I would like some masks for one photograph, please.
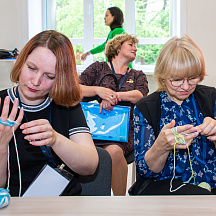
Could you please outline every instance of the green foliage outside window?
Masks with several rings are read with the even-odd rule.
[[[83,38],[84,34],[83,35],[84,29],[84,24],[83,5],[83,0],[56,0],[56,30],[66,35],[67,37],[72,38]]]
[[[124,0],[94,0],[93,3],[94,22],[94,37],[97,38],[107,38],[108,34],[110,31],[110,27],[105,25],[104,19],[107,8],[114,6],[121,8],[121,9],[124,15],[125,13],[125,4]],[[123,25],[124,27],[124,22]]]
[[[162,38],[169,37],[169,13],[170,9],[169,5],[170,1],[168,0],[137,0],[135,1],[136,7],[136,17],[135,22],[136,30],[136,36],[139,38]],[[156,61],[158,54],[163,45],[159,44],[154,45],[148,44],[150,45],[140,45],[136,48],[138,48],[137,52],[136,63],[143,65],[154,65]]]
[[[163,45],[161,44],[151,45],[153,44],[149,44],[145,45],[138,45],[137,50],[137,54],[135,62],[138,64],[145,65],[155,65],[157,58],[159,54],[160,50],[161,49]]]
[[[148,38],[169,37],[169,3],[170,0],[137,0],[135,1],[136,9],[136,15],[135,22],[136,30],[136,35],[141,38]]]
[[[135,30],[137,38],[165,38],[169,37],[170,28],[169,30],[170,23],[169,21],[170,19],[169,15],[170,9],[170,0],[135,0]],[[70,38],[84,38],[84,22],[83,3],[85,3],[85,0],[56,0],[56,30],[64,34]],[[94,35],[95,38],[104,38],[105,41],[110,30],[109,27],[105,26],[104,20],[104,16],[107,8],[111,6],[116,6],[121,8],[124,14],[125,12],[125,0],[93,0],[93,5]],[[160,50],[163,45],[161,44],[139,44],[137,52],[136,63],[143,65],[154,65]],[[94,55],[94,60],[102,61],[106,58],[103,53],[99,53],[101,54]],[[75,50],[77,56],[81,54],[77,52],[84,52],[84,47],[81,45],[77,45]],[[78,60],[77,61],[78,65],[83,63]]]

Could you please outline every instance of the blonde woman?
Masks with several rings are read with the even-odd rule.
[[[145,195],[165,195],[208,194],[216,194],[216,160],[215,154],[216,132],[216,92],[215,88],[197,84],[202,81],[206,75],[204,58],[201,51],[188,35],[180,38],[176,37],[171,38],[163,47],[157,59],[154,76],[158,86],[158,90],[147,97],[142,99],[136,103],[136,107],[134,111],[134,126],[135,160],[138,171],[141,176],[148,179],[148,184],[143,191],[138,193]]]

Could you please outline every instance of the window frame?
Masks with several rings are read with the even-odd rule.
[[[185,11],[186,5],[186,0],[170,0],[170,13],[171,17],[170,22],[171,25],[170,30],[170,37],[166,38],[139,38],[138,36],[139,41],[139,45],[158,44],[163,44],[173,36],[180,36],[186,32],[186,15]],[[100,44],[104,42],[107,38],[94,38],[93,27],[93,0],[83,0],[84,16],[84,38],[69,38],[73,45],[84,45],[84,52],[86,52],[93,48],[94,44]],[[56,0],[46,0],[42,5],[42,14],[43,26],[44,30],[47,29],[55,29],[55,24],[54,20],[56,19],[55,14],[55,8]],[[124,17],[125,21],[125,31],[131,34],[135,34],[135,1],[125,0],[125,13]],[[155,65],[143,65],[133,64],[133,67],[136,69],[142,70],[148,75],[154,74],[153,73]],[[79,74],[89,65],[93,62],[93,55],[91,55],[85,60],[83,65],[77,65],[77,70]]]

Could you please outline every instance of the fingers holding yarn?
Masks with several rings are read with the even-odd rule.
[[[214,141],[216,141],[216,120],[210,117],[206,117],[201,125],[197,126],[198,132],[202,134],[201,135],[207,136],[208,139]]]
[[[14,102],[12,109],[8,117],[9,119],[13,121],[14,120],[15,120],[17,114],[19,102],[18,99],[15,99]]]
[[[6,97],[5,98],[5,99],[3,103],[2,111],[1,116],[1,121],[7,121],[9,111],[10,97],[8,96]],[[2,105],[2,100],[1,102],[1,107]]]
[[[176,147],[179,148],[185,148],[189,145],[190,145],[193,139],[194,138],[199,135],[195,128],[191,125],[183,125],[185,126],[180,126],[172,128],[171,127],[171,132],[173,133],[175,141]],[[182,147],[181,146],[181,145],[185,145]],[[178,132],[179,131],[181,132]]]
[[[15,99],[14,102],[11,112],[9,114],[9,108],[10,100],[9,96],[7,96],[4,101],[4,102],[1,115],[0,120],[1,125],[8,126],[15,126],[15,129],[21,123],[23,116],[23,109],[20,109],[18,116],[16,120],[15,119],[17,115],[18,109],[18,103],[19,105],[18,99]]]
[[[44,119],[37,119],[39,120],[34,120],[23,124],[19,127],[24,130],[21,132],[25,135],[24,138],[24,139],[29,141],[30,144],[39,146],[43,145],[47,145],[52,146],[55,142],[57,137],[57,133],[54,130],[50,124],[48,120]]]
[[[197,132],[197,128],[192,125],[188,124],[187,125],[177,126],[175,127],[175,131],[178,133],[182,134],[183,133],[189,134],[192,133]]]
[[[14,102],[12,109],[8,118],[9,121],[13,122],[17,125],[18,125],[20,124],[22,120],[24,115],[23,108],[22,108],[19,110],[18,107],[18,103],[19,105],[18,99],[15,99]],[[19,112],[17,119],[15,119],[17,115],[18,109],[19,111]]]
[[[178,144],[185,144],[186,143],[183,135],[179,134],[177,131],[177,127],[173,127],[175,128],[171,128],[171,132],[173,133],[175,139],[175,143]]]

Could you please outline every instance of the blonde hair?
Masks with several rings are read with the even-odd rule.
[[[134,44],[138,44],[139,41],[138,40],[136,37],[136,36],[131,35],[127,34],[119,34],[121,35],[117,35],[112,39],[110,39],[107,43],[105,47],[105,54],[108,60],[108,62],[111,62],[113,58],[115,58],[116,55],[118,55],[118,50],[121,49],[122,44],[126,41],[130,41],[134,43]]]
[[[198,46],[194,43],[190,37],[185,35],[180,38],[174,37],[167,41],[161,50],[158,57],[156,64],[154,73],[154,77],[158,85],[158,91],[165,91],[166,87],[164,84],[164,80],[168,78],[172,78],[177,79],[187,78],[195,76],[200,76],[200,80],[201,82],[206,74],[204,58],[202,53]]]

